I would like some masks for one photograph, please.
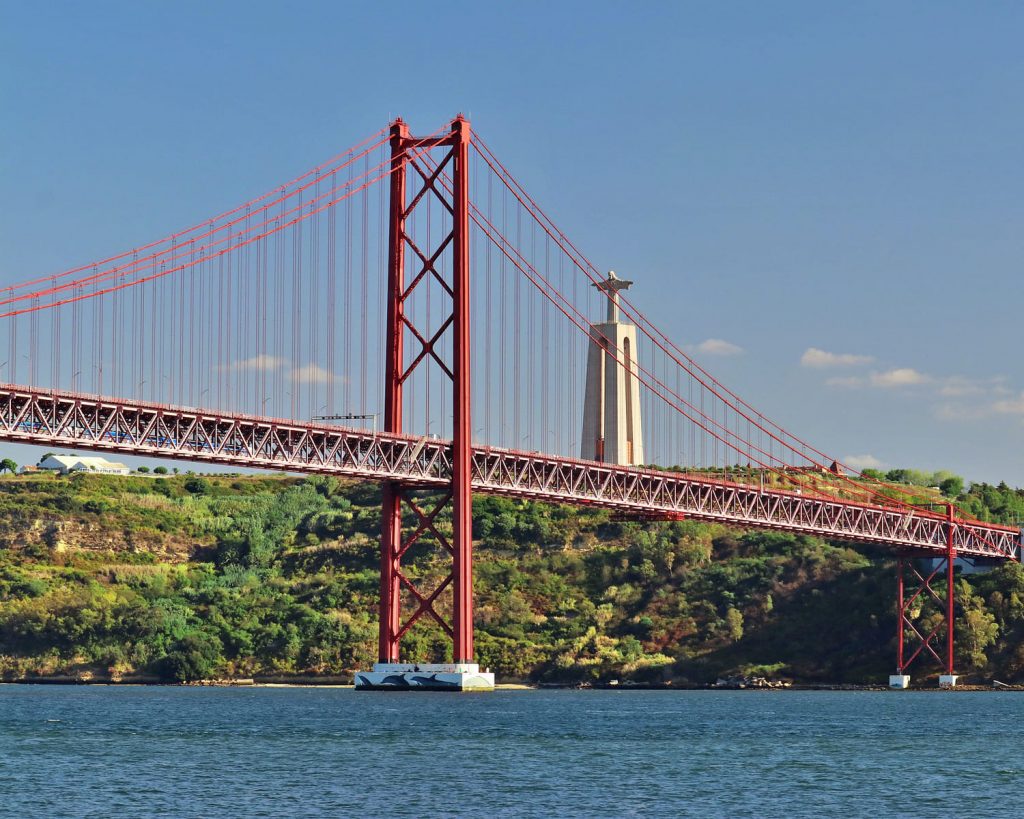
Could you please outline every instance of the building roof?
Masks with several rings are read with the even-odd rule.
[[[70,469],[76,466],[80,465],[88,469],[127,469],[128,467],[122,463],[109,461],[105,458],[94,456],[60,455],[52,455],[46,459],[43,463],[51,462],[55,461],[65,468]]]

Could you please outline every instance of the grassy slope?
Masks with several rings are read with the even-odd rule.
[[[343,674],[374,661],[379,489],[372,485],[279,476],[179,476],[166,478],[40,475],[0,478],[0,673],[9,678],[40,674],[145,674],[174,679],[263,674]],[[793,535],[741,531],[687,522],[643,524],[613,522],[605,512],[479,497],[475,505],[478,658],[504,677],[566,682],[620,678],[706,682],[727,671],[764,671],[804,681],[882,681],[893,662],[893,567],[886,555]],[[959,581],[961,669],[1009,680],[1024,675],[1024,572],[1016,565]],[[427,540],[412,551],[408,574],[429,589],[443,576],[444,565]],[[436,626],[414,627],[405,644],[410,657],[441,659],[447,645]],[[990,515],[1003,494],[965,500]],[[929,629],[937,614],[926,601],[919,614],[920,627]],[[1002,512],[1016,503],[1012,492]]]

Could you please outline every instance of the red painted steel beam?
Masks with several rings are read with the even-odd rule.
[[[947,528],[947,553],[946,557],[947,565],[946,615],[947,639],[946,674],[952,676],[954,667],[954,649],[955,615],[954,611],[955,597],[955,579],[954,572],[956,556],[954,506],[950,502],[947,506],[948,523]]]
[[[453,660],[468,663],[473,659],[472,541],[472,469],[469,265],[469,150],[471,138],[470,124],[459,115],[446,137],[422,139],[410,136],[407,126],[398,119],[391,130],[392,170],[390,197],[385,393],[385,433],[402,434],[403,384],[430,358],[451,381],[453,416],[453,440],[445,446],[448,492],[428,518],[419,510],[406,482],[390,480],[385,483],[383,504],[379,657],[382,662],[399,661],[401,637],[421,618],[429,615],[442,623],[453,640]],[[453,590],[451,626],[446,625],[433,606],[447,582],[427,597],[402,572],[402,557],[427,531],[452,557],[451,583]],[[433,333],[418,328],[413,311],[406,309],[406,302],[421,285],[437,282],[451,299],[451,312]],[[418,208],[439,203],[452,215],[452,229],[432,247],[421,247],[407,229],[407,222]],[[426,173],[411,151],[438,148],[447,149],[432,173]],[[454,526],[450,543],[433,525],[433,518],[442,507],[451,505]],[[421,523],[408,539],[402,539],[401,506],[403,502],[416,511]],[[419,604],[405,623],[401,622],[401,591],[404,586]],[[412,250],[421,269],[405,284],[405,248]],[[435,184],[443,169],[450,166],[453,185],[450,198]],[[406,366],[403,343],[406,330],[421,349]],[[438,342],[450,327],[453,337],[451,360],[446,360]],[[415,188],[407,191],[411,175]]]
[[[454,200],[453,241],[453,399],[452,486],[454,556],[453,657],[455,662],[471,662],[474,657],[473,629],[472,546],[472,434],[471,409],[470,317],[469,150],[471,135],[470,123],[460,116],[452,124]]]
[[[905,558],[901,553],[897,559],[896,565],[897,569],[897,674],[903,676],[905,667],[904,657],[905,649],[905,614],[906,610],[904,570]]]
[[[402,376],[404,348],[404,235],[408,126],[400,120],[392,124],[390,137],[391,157],[385,355],[385,378],[383,428],[386,433],[401,433],[403,428],[403,381]],[[378,657],[381,662],[395,662],[399,659],[401,615],[401,580],[400,563],[402,542],[401,485],[389,479],[382,487],[381,556],[379,610],[379,644]]]
[[[406,486],[445,488],[451,486],[451,441],[435,439],[235,414],[0,384],[0,440],[302,473],[324,473],[360,479],[399,481]],[[840,540],[909,549],[934,557],[944,557],[948,550],[948,516],[904,508],[875,506],[713,480],[703,476],[628,467],[496,448],[475,448],[472,458],[472,488],[475,492],[610,509],[625,514],[681,514],[690,519],[803,533]],[[956,520],[953,533],[956,552],[961,556],[1020,560],[1020,529],[995,524]]]
[[[947,545],[947,552],[939,557],[938,562],[927,575],[922,574],[915,565],[917,559],[936,559],[936,554],[920,551],[901,551],[897,560],[897,674],[905,674],[920,655],[930,655],[945,674],[952,674],[953,662],[952,650],[955,627],[952,604],[954,587],[952,581],[955,556],[951,560]],[[926,635],[918,629],[910,615],[916,601],[925,596],[930,597],[943,615]],[[932,586],[932,582],[944,575],[947,581],[945,598]],[[946,656],[940,656],[941,649],[932,644],[945,629]],[[913,586],[911,595],[907,597],[907,566],[911,571]],[[906,642],[909,632],[916,647],[908,655]]]

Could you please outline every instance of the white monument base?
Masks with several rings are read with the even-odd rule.
[[[958,679],[958,675],[940,675],[939,680],[939,687],[943,689],[951,689],[955,687]]]
[[[892,689],[908,689],[910,682],[910,675],[891,675],[889,678],[889,687]]]
[[[418,664],[406,663],[376,663],[371,671],[360,671],[355,674],[355,690],[422,691],[445,691],[494,690],[494,674],[487,671],[481,672],[477,663]]]

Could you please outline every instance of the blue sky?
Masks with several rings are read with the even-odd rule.
[[[473,4],[219,3],[19,3],[3,0],[0,33],[0,202],[0,286],[108,255],[235,205],[327,158],[397,115],[430,130],[463,110],[518,177],[596,263],[634,279],[633,300],[681,344],[721,340],[741,350],[706,344],[700,361],[764,412],[826,451],[870,465],[952,469],[970,478],[1024,484],[1024,385],[1019,326],[1024,256],[1024,48],[1024,7],[1016,3],[559,3]],[[34,460],[35,450],[0,447],[19,461]]]

